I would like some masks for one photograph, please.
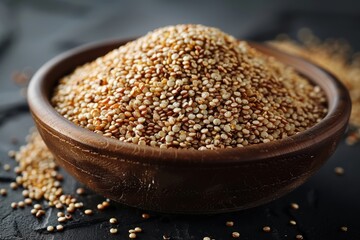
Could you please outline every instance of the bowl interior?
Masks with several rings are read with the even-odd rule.
[[[230,164],[239,161],[254,161],[268,157],[274,157],[299,151],[303,148],[325,140],[330,135],[337,131],[347,123],[351,106],[349,96],[344,86],[332,75],[320,68],[304,60],[279,51],[266,45],[255,43],[250,43],[254,47],[265,54],[273,56],[282,62],[293,67],[301,74],[324,90],[328,101],[328,112],[326,116],[321,122],[298,134],[281,140],[238,148],[199,151],[195,150],[163,149],[126,143],[113,139],[104,137],[89,130],[77,126],[56,112],[49,101],[54,86],[60,78],[72,72],[76,67],[99,57],[127,42],[127,40],[112,40],[105,42],[83,46],[57,56],[42,67],[34,76],[29,87],[29,102],[32,113],[38,116],[38,119],[61,134],[70,137],[79,144],[91,146],[102,154],[115,155],[120,151],[129,153],[129,159],[145,163],[160,164],[194,165],[198,164],[217,165]]]

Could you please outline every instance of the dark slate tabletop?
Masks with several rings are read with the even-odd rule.
[[[9,150],[16,149],[22,144],[33,123],[26,104],[19,87],[10,80],[16,72],[28,73],[34,71],[50,58],[63,51],[83,43],[110,38],[122,38],[141,35],[154,28],[171,24],[192,22],[218,27],[237,37],[260,41],[274,38],[279,33],[287,33],[293,36],[303,26],[309,27],[321,37],[341,37],[347,39],[356,50],[360,50],[360,32],[358,28],[360,21],[360,6],[358,1],[339,1],[335,3],[318,1],[305,1],[291,2],[283,0],[271,1],[226,1],[222,3],[214,1],[135,1],[55,0],[31,0],[27,1],[0,1],[0,175],[0,188],[9,189],[9,183],[15,179],[14,173],[4,171],[2,166],[7,163],[13,167],[15,162],[6,155]],[[50,210],[40,221],[32,216],[29,208],[14,211],[10,207],[11,202],[22,200],[21,191],[10,190],[7,197],[0,197],[0,239],[128,239],[128,229],[139,226],[145,231],[136,239],[162,239],[164,234],[174,239],[202,239],[206,236],[216,239],[231,239],[231,231],[237,231],[241,233],[240,239],[295,239],[296,234],[302,234],[304,239],[319,240],[323,239],[360,240],[360,144],[348,147],[343,140],[336,152],[314,177],[302,186],[282,198],[263,206],[243,211],[225,214],[204,216],[174,215],[151,213],[151,219],[142,219],[141,215],[144,211],[113,203],[109,209],[100,214],[90,217],[76,213],[72,222],[67,223],[65,232],[48,234],[46,230],[47,224],[56,224],[56,213]],[[60,170],[65,175],[64,190],[69,193],[74,192],[81,185],[64,171]],[[90,192],[80,199],[88,206],[95,208],[97,203],[104,199],[100,196]],[[108,219],[114,216],[119,220],[119,233],[113,236],[109,234]],[[344,176],[337,176],[333,171],[338,165],[345,169]],[[288,206],[293,202],[299,203],[300,209],[295,211]],[[271,233],[262,232],[262,227],[267,225],[272,227]],[[230,220],[235,222],[234,227],[226,227],[225,222]],[[290,226],[289,220],[296,220],[297,226]],[[339,229],[343,226],[347,226],[349,231],[343,232]]]

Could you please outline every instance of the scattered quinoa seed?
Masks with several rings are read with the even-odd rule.
[[[15,158],[16,154],[17,153],[13,150],[11,150],[8,152],[8,156],[12,158]]]
[[[142,232],[142,229],[139,227],[135,227],[134,229],[136,233]]]
[[[303,240],[304,239],[303,235],[298,234],[297,236],[296,234],[296,239],[299,240]]]
[[[85,189],[83,188],[77,188],[76,191],[77,194],[80,195],[84,195],[85,193]]]
[[[62,212],[58,212],[57,215],[58,218],[63,217],[65,217],[65,214]]]
[[[116,218],[110,218],[109,221],[111,224],[117,224],[118,222]]]
[[[143,213],[142,216],[143,219],[147,219],[150,218],[150,215],[146,213]]]
[[[16,190],[18,187],[18,186],[16,182],[12,182],[10,183],[10,187],[12,190]]]
[[[111,228],[110,231],[111,234],[116,234],[118,231],[118,229],[116,228]]]
[[[227,221],[226,224],[226,226],[230,227],[234,226],[234,222],[232,221]]]
[[[35,216],[38,218],[39,218],[45,214],[45,211],[44,210],[40,210],[34,209],[37,211]]]
[[[0,195],[5,196],[7,195],[7,190],[3,188],[1,189],[0,190]]]
[[[343,175],[344,175],[345,171],[344,168],[340,167],[335,167],[334,171],[336,175],[340,176]]]
[[[11,205],[12,208],[15,209],[18,207],[18,206],[16,202],[12,202]]]
[[[90,209],[87,209],[83,212],[87,215],[92,215],[93,213],[94,212]]]
[[[292,225],[296,225],[296,221],[292,220],[291,220],[288,222]]]
[[[11,169],[10,165],[8,164],[4,164],[3,169],[6,171],[10,171]]]
[[[268,226],[264,226],[263,229],[263,231],[269,233],[267,232],[271,232],[271,228]]]
[[[291,205],[290,205],[292,209],[297,210],[299,209],[299,205],[296,203],[291,203]]]
[[[54,227],[50,225],[51,226],[47,226],[47,231],[49,232],[53,232],[54,231]]]
[[[235,238],[239,238],[240,237],[240,233],[238,232],[232,232],[232,237]]]
[[[344,226],[343,226],[339,229],[343,232],[347,232],[348,231],[348,227]]]
[[[25,203],[23,201],[19,201],[18,204],[18,205],[20,208],[24,208],[25,207]]]
[[[37,210],[43,209],[42,208],[42,206],[40,204],[36,204],[32,207]]]
[[[56,230],[59,231],[63,231],[64,228],[63,225],[60,224],[56,226]]]
[[[134,239],[138,236],[134,233],[130,233],[129,236],[130,239]]]
[[[209,237],[204,237],[203,240],[211,240],[211,238]]]
[[[109,201],[103,201],[102,204],[104,208],[106,208],[110,206],[110,205]]]

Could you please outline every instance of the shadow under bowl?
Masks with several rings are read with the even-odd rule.
[[[126,143],[105,137],[75,125],[56,112],[49,101],[53,90],[59,79],[73,71],[76,67],[99,57],[127,42],[123,40],[114,40],[96,44],[88,45],[71,50],[56,57],[39,69],[32,79],[28,91],[28,101],[37,129],[59,164],[78,180],[96,192],[120,203],[148,210],[172,213],[189,213],[193,214],[226,212],[253,207],[273,200],[291,191],[303,183],[318,170],[334,151],[347,126],[351,108],[351,103],[347,90],[334,76],[307,61],[281,52],[266,45],[251,43],[253,47],[266,54],[273,56],[282,62],[293,67],[300,73],[322,88],[326,94],[328,102],[328,113],[322,121],[305,131],[282,140],[239,148],[200,151],[196,150],[163,149]]]

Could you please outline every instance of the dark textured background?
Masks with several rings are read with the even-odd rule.
[[[15,175],[11,172],[4,172],[2,165],[9,162],[13,167],[15,162],[7,157],[7,150],[19,148],[12,143],[14,138],[19,139],[21,144],[33,124],[25,102],[18,87],[10,80],[15,71],[34,71],[56,54],[80,44],[110,38],[117,38],[139,36],[154,28],[177,23],[199,23],[218,27],[236,37],[260,41],[274,38],[278,33],[287,33],[294,36],[301,27],[309,27],[322,38],[333,37],[347,39],[356,50],[360,50],[360,1],[287,1],[283,0],[267,1],[168,1],[164,0],[148,1],[132,1],[58,0],[52,1],[46,0],[10,1],[0,1],[0,188],[9,188],[8,183],[14,180]],[[66,230],[62,233],[48,234],[45,229],[48,224],[56,225],[56,211],[49,211],[42,220],[35,219],[30,213],[30,208],[15,211],[10,208],[10,202],[22,200],[20,189],[16,191],[9,190],[8,197],[0,197],[0,239],[128,239],[127,229],[137,226],[143,227],[144,233],[138,234],[138,239],[162,239],[163,234],[167,234],[174,239],[201,239],[205,236],[210,236],[216,239],[230,239],[231,231],[239,231],[242,239],[295,239],[295,234],[302,234],[305,239],[318,240],[333,239],[360,240],[360,145],[349,147],[343,141],[334,155],[318,173],[305,184],[290,194],[269,204],[256,208],[234,213],[208,216],[185,216],[167,215],[152,213],[150,219],[144,220],[140,217],[143,211],[115,204],[103,213],[83,217],[76,213],[74,221],[65,225]],[[108,219],[115,215],[119,220],[119,234],[110,237]],[[97,203],[103,200],[101,196],[89,194],[80,199],[88,206],[95,208]],[[80,185],[65,173],[64,190],[72,193]],[[333,169],[337,166],[342,166],[345,170],[345,176],[336,176]],[[297,202],[301,208],[296,211],[288,209],[291,202]],[[272,233],[265,233],[261,230],[266,224],[272,227]],[[235,221],[235,226],[231,228],[224,226],[227,220]],[[350,230],[345,233],[338,230],[342,226],[347,226]],[[298,226],[289,226],[289,220],[297,220]]]

